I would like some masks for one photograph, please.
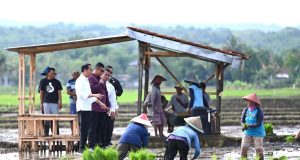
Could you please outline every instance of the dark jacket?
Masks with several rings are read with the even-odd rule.
[[[109,81],[114,87],[116,92],[116,94],[118,97],[122,95],[123,91],[123,89],[120,83],[116,78],[112,77],[111,77]]]

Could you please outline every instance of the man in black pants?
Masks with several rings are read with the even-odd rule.
[[[90,127],[89,125],[90,121],[91,105],[94,101],[95,102],[99,104],[102,104],[99,99],[102,99],[103,95],[99,94],[92,94],[88,78],[92,73],[92,69],[90,64],[86,64],[82,66],[81,67],[81,74],[78,78],[75,83],[75,89],[77,97],[76,105],[77,109],[78,117],[80,132],[80,141],[79,152],[82,152],[85,148],[88,135],[88,132]]]
[[[122,95],[123,91],[123,89],[120,83],[116,78],[112,77],[113,71],[113,67],[109,65],[108,65],[105,70],[109,72],[110,76],[109,80],[106,84],[109,94],[109,98],[111,105],[111,111],[107,121],[108,121],[107,127],[106,137],[107,137],[105,146],[112,145],[111,140],[112,135],[114,126],[114,121],[118,113],[117,112],[117,111],[119,107],[117,103],[117,99],[116,96],[119,97]],[[112,90],[114,89],[115,91]]]
[[[90,124],[89,139],[89,146],[92,150],[97,145],[101,146],[105,143],[104,139],[105,139],[106,128],[108,107],[110,107],[110,104],[108,98],[108,93],[106,88],[106,84],[105,78],[102,77],[105,76],[104,69],[104,65],[100,62],[96,64],[95,69],[93,73],[89,78],[89,81],[92,93],[97,93],[103,95],[101,101],[105,107],[104,109],[101,105],[94,103],[92,104],[92,108]],[[107,77],[106,79],[110,78],[106,76]]]

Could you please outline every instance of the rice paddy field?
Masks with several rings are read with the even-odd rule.
[[[241,97],[243,96],[254,92],[258,94],[259,97],[273,98],[292,97],[300,97],[300,88],[288,88],[266,89],[227,89],[225,88],[223,94],[222,92],[222,97],[225,98],[234,98]],[[18,91],[16,87],[1,87],[0,90],[0,106],[14,106],[18,104]],[[133,104],[137,102],[137,97],[138,93],[137,89],[124,89],[124,91],[121,97],[118,97],[118,103],[123,104]],[[63,104],[67,104],[69,103],[69,99],[67,94],[65,90],[62,91],[63,100]],[[162,88],[162,92],[171,92],[176,91],[172,88],[168,88],[166,89]],[[36,95],[36,105],[40,104],[38,92]],[[214,90],[215,89],[212,89],[208,88],[208,92],[213,94]],[[166,95],[166,99],[170,99],[171,95]],[[210,96],[213,100],[216,97],[213,95]]]

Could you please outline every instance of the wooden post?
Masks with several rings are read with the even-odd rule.
[[[150,61],[150,56],[146,55],[148,56],[145,56],[145,67],[144,65],[145,69],[144,68],[145,72],[145,76],[144,91],[144,100],[145,100],[149,91],[149,85],[148,87],[149,83],[149,75]]]
[[[143,80],[142,82],[143,73],[144,63],[143,64],[144,57],[144,53],[146,50],[145,51],[146,46],[145,48],[145,43],[139,41],[139,51],[138,68],[139,75],[138,80],[138,98],[137,111],[137,115],[141,114],[142,100],[142,88],[143,88],[142,84]]]
[[[150,55],[145,55],[144,58],[145,65],[144,66],[145,73],[144,88],[144,99],[143,97],[144,101],[149,91],[149,75],[150,63],[151,59]],[[150,49],[149,44],[147,47],[148,52]]]
[[[19,53],[19,72],[18,89],[18,99],[19,103],[18,114],[20,116],[25,114],[24,109],[24,90],[25,77],[24,73],[26,72],[24,71],[25,65],[25,54],[23,53]],[[22,140],[23,134],[25,131],[25,121],[21,120],[18,120],[18,134],[19,138],[18,139],[18,144],[19,150],[23,150],[23,145],[24,147]]]
[[[220,134],[220,122],[221,106],[221,94],[223,90],[224,73],[224,64],[222,63],[218,63],[216,67],[216,74],[215,72],[216,82],[217,82],[216,85],[217,85],[216,88],[216,110],[217,108],[216,115],[216,130],[212,132],[216,134]]]
[[[30,70],[29,74],[30,72],[29,83],[29,114],[34,114],[35,110],[35,87],[36,83],[35,80],[36,76],[35,78],[36,62],[36,54],[32,53],[31,55],[30,53]]]

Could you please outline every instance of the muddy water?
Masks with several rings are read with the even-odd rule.
[[[51,153],[47,152],[31,153],[18,153],[16,147],[6,146],[7,147],[0,146],[0,160],[4,160],[21,159],[60,159],[58,158],[67,153],[63,152],[59,152]],[[287,156],[290,159],[300,159],[300,143],[293,144],[279,143],[266,143],[264,144],[266,157],[273,155],[275,157],[279,157],[283,155]],[[229,147],[213,147],[215,148],[208,147],[202,148],[200,159],[210,159],[214,153],[219,159],[239,159],[240,146],[231,146]],[[16,143],[18,136],[17,129],[0,129],[0,142],[7,142]],[[275,134],[280,135],[290,135],[295,134],[300,128],[300,126],[295,126],[291,127],[285,126],[277,126],[274,130]],[[240,137],[242,136],[242,134],[240,126],[225,126],[221,128],[223,134],[227,136]],[[164,154],[164,149],[150,149],[159,156],[157,158],[162,158]],[[125,128],[115,128],[114,133],[117,137],[123,133]],[[59,131],[63,134],[71,133],[69,129],[62,129]],[[81,156],[77,154],[70,156],[75,159],[80,159]],[[149,128],[150,136],[154,136],[153,128]],[[249,151],[249,156],[253,157],[254,153],[253,149]],[[190,153],[189,158],[192,158],[193,150],[192,148]],[[117,138],[114,142],[116,144],[117,142]],[[169,134],[165,132],[165,136]]]

